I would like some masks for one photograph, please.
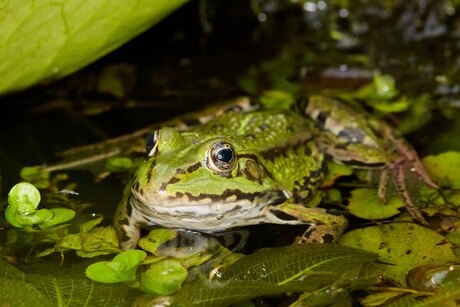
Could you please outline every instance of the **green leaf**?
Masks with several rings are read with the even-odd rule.
[[[400,197],[391,197],[386,205],[382,200],[378,198],[377,191],[374,189],[354,189],[351,193],[349,201],[348,209],[350,213],[358,217],[365,219],[373,220],[378,219],[383,219],[391,217],[400,213],[398,209],[404,207],[404,203]]]
[[[126,306],[129,301],[134,299],[136,292],[124,285],[108,285],[96,283],[86,278],[82,273],[83,269],[77,265],[70,270],[66,268],[60,267],[54,263],[49,263],[48,268],[33,274],[26,274],[10,264],[0,261],[0,301],[6,306],[118,306]]]
[[[40,291],[33,285],[21,280],[12,279],[12,280],[0,278],[0,294],[2,306],[25,306],[23,307],[32,306],[50,306],[52,305],[45,293],[43,293]],[[23,295],[18,295],[21,293]]]
[[[237,261],[233,264],[220,270],[221,279],[228,280],[248,280],[263,281],[280,285],[302,278],[305,274],[309,275],[318,273],[323,276],[331,276],[334,278],[349,269],[356,265],[376,259],[376,255],[364,251],[359,249],[354,249],[339,245],[325,244],[304,244],[278,248],[268,249],[256,252]]]
[[[127,172],[134,169],[136,166],[131,158],[125,157],[111,157],[106,160],[105,168],[109,171],[112,172]]]
[[[460,152],[449,151],[438,155],[429,156],[425,157],[422,161],[427,171],[431,178],[441,186],[449,187],[455,189],[460,189],[460,172],[452,171],[460,168]]]
[[[92,62],[123,44],[135,36],[141,33],[156,23],[185,2],[187,0],[161,0],[153,1],[145,0],[135,1],[95,0],[83,2],[78,0],[55,1],[51,0],[37,1],[11,1],[3,2],[0,12],[0,74],[2,78],[0,84],[0,94],[24,88],[43,80],[55,79],[69,74]]]
[[[53,252],[61,252],[71,250],[76,250],[78,256],[83,257],[93,257],[106,254],[111,254],[119,252],[118,240],[115,231],[111,226],[105,227],[100,227],[92,228],[100,222],[100,219],[96,219],[85,223],[81,228],[81,232],[78,234],[67,234],[58,238],[54,247],[39,254],[39,256],[47,255]]]
[[[385,275],[403,285],[405,284],[405,277],[408,271],[418,266],[425,264],[442,264],[456,261],[456,258],[452,251],[452,246],[443,236],[428,228],[412,223],[395,223],[379,226],[374,226],[353,230],[343,235],[340,240],[341,244],[366,250],[378,254],[381,261],[390,265],[382,264]]]
[[[150,266],[148,270],[141,274],[141,284],[144,289],[153,294],[168,295],[173,293],[179,290],[187,276],[187,270],[183,267],[179,261],[170,259],[166,259],[155,263]]]
[[[460,299],[460,281],[456,281],[445,285],[437,291],[430,297],[423,299],[419,297],[421,295],[411,295],[398,300],[396,302],[386,305],[390,307],[436,307],[440,306],[453,307],[458,306],[458,302]]]
[[[8,201],[9,207],[14,208],[19,214],[24,215],[30,214],[34,212],[40,202],[40,193],[36,187],[29,183],[23,182],[15,185],[10,191],[8,195]]]
[[[75,211],[70,209],[62,208],[53,208],[49,210],[53,214],[52,218],[48,219],[38,225],[41,229],[45,229],[59,224],[64,223],[73,219],[75,215]]]
[[[360,302],[363,306],[370,307],[382,306],[385,303],[397,297],[402,295],[402,293],[400,292],[395,292],[385,291],[387,292],[382,292],[372,293],[361,300]]]
[[[51,184],[50,179],[50,174],[48,171],[44,171],[42,166],[35,166],[31,167],[25,167],[21,169],[20,176],[25,181],[33,183],[34,186],[40,189],[44,189],[50,187]]]
[[[103,283],[110,283],[131,282],[135,280],[137,267],[143,260],[147,256],[146,252],[139,250],[128,250],[130,251],[125,251],[114,257],[112,261],[104,261],[95,263],[89,266],[88,267],[85,272],[87,277],[95,281]]]
[[[179,305],[214,306],[222,306],[264,295],[275,295],[289,292],[312,291],[334,283],[338,276],[354,267],[376,259],[376,255],[361,250],[338,245],[326,244],[306,244],[261,250],[255,253],[242,258],[232,264],[217,271],[212,281],[197,281],[185,286],[173,297]]]

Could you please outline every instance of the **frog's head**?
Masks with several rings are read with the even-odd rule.
[[[149,157],[138,169],[133,180],[131,192],[142,206],[142,211],[151,210],[158,212],[166,210],[174,210],[176,217],[187,215],[199,216],[212,215],[224,215],[232,210],[249,211],[256,207],[260,209],[269,205],[277,204],[287,199],[287,194],[278,182],[272,179],[269,173],[261,163],[256,152],[250,151],[236,138],[230,139],[217,136],[201,135],[195,132],[179,132],[172,128],[166,127],[157,131],[148,137],[146,146]],[[143,215],[155,214],[151,211]]]

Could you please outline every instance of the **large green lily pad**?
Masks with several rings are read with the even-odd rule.
[[[0,5],[0,94],[21,89],[45,80],[54,79],[70,74],[113,50],[150,27],[181,5],[187,0],[159,0],[153,1],[145,0],[133,1],[111,0],[93,0],[89,1],[75,0],[43,0],[41,1],[2,1]]]

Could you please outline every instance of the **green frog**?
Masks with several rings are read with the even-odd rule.
[[[414,151],[386,124],[333,98],[321,96],[312,96],[303,101],[284,108],[269,106],[246,99],[188,120],[188,124],[175,122],[173,127],[165,126],[148,135],[146,143],[147,157],[136,171],[116,214],[115,225],[123,249],[135,248],[140,235],[140,228],[156,225],[179,229],[186,229],[206,233],[217,233],[244,226],[264,223],[287,224],[291,225],[304,224],[309,225],[306,237],[308,242],[332,242],[342,233],[347,225],[346,217],[332,214],[317,206],[321,199],[319,190],[327,173],[327,162],[331,161],[359,168],[378,170],[380,175],[379,196],[385,200],[388,186],[393,183],[415,219],[422,223],[427,223],[414,203],[406,186],[407,174],[433,187],[437,187],[426,174]]]

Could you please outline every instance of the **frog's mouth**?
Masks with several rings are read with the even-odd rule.
[[[273,222],[273,218],[271,212],[275,206],[285,202],[289,195],[282,191],[267,191],[259,193],[255,193],[249,197],[246,194],[244,199],[240,198],[234,194],[230,195],[210,196],[198,199],[189,197],[185,194],[175,197],[170,197],[149,202],[140,195],[136,193],[132,193],[130,197],[129,202],[132,208],[132,214],[136,215],[136,219],[148,225],[157,225],[172,228],[179,228],[211,233],[223,231],[236,227]]]

